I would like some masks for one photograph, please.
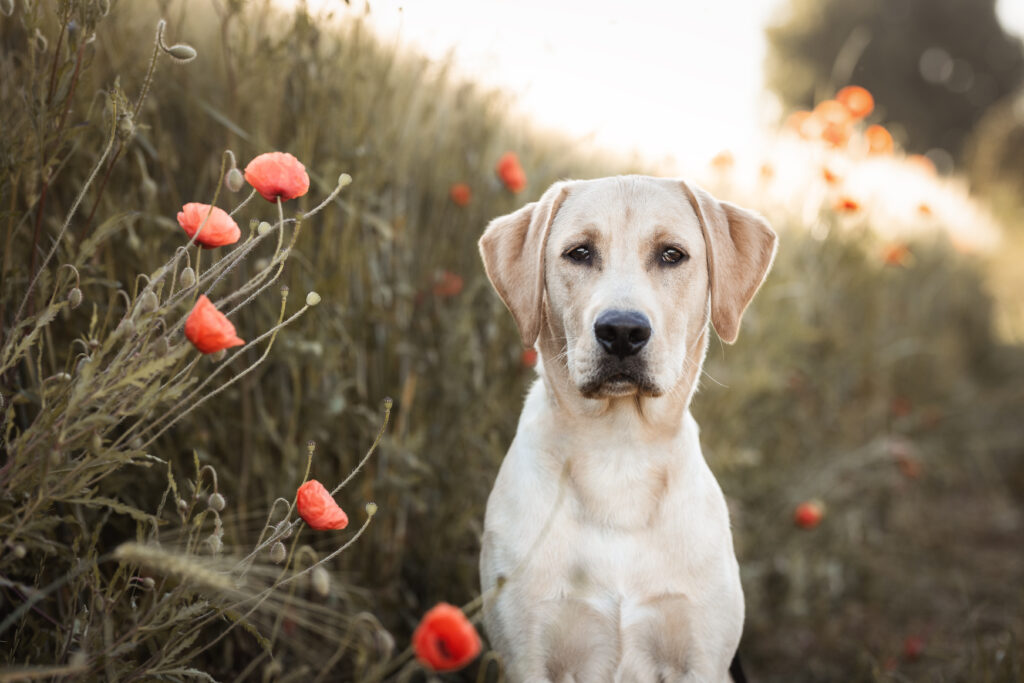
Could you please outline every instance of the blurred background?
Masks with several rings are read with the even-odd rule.
[[[479,597],[477,565],[484,505],[534,373],[510,317],[483,275],[475,243],[489,220],[535,199],[555,180],[628,173],[686,176],[720,197],[762,212],[781,235],[779,256],[733,347],[714,341],[694,407],[707,458],[729,501],[748,607],[742,654],[751,681],[1024,681],[1024,169],[1024,3],[1007,0],[760,0],[701,3],[549,2],[176,0],[0,1],[0,233],[3,243],[0,320],[4,334],[0,366],[5,464],[0,471],[0,614],[38,599],[5,635],[4,665],[70,666],[84,680],[292,680],[321,670],[334,680],[372,680],[373,665],[404,650],[421,615],[439,600],[464,605]],[[183,242],[174,216],[185,201],[212,201],[229,147],[243,164],[264,151],[290,151],[306,165],[313,184],[295,208],[309,211],[349,172],[355,182],[303,228],[281,278],[297,294],[316,289],[324,302],[280,332],[266,362],[248,372],[263,351],[254,347],[224,372],[237,381],[144,449],[186,478],[195,459],[219,473],[225,553],[244,556],[252,549],[275,498],[291,499],[307,468],[307,441],[317,442],[311,474],[331,487],[353,470],[378,432],[385,396],[395,403],[380,449],[337,500],[350,512],[373,500],[380,509],[364,536],[330,563],[331,593],[257,614],[221,639],[214,623],[190,640],[176,640],[190,604],[218,599],[197,588],[160,623],[160,640],[135,647],[136,599],[110,600],[122,570],[101,561],[74,590],[37,591],[126,540],[151,538],[135,510],[158,516],[165,544],[188,527],[160,502],[168,483],[167,466],[138,467],[116,421],[77,440],[40,437],[55,409],[54,380],[81,383],[72,348],[113,333],[139,273],[153,273]],[[58,254],[42,282],[56,281],[60,263],[77,263],[84,305],[47,320],[47,332],[19,347],[19,307],[42,256],[56,242]],[[167,43],[188,42],[199,54],[190,64],[158,63],[148,97],[87,191],[66,235],[60,229],[108,141],[111,93],[134,100],[144,84],[158,18],[167,20]],[[72,462],[113,462],[84,492],[57,497],[55,451]],[[243,339],[253,339],[278,321],[280,298],[272,290],[231,317]],[[245,284],[268,255],[257,253],[216,286],[219,296]],[[487,656],[444,680],[499,680]],[[515,152],[527,183],[512,187],[495,167],[504,153]],[[352,531],[304,537],[323,556],[352,536]],[[262,203],[243,208],[239,221],[274,219],[274,208]],[[245,196],[224,191],[217,202],[229,211]],[[42,286],[28,298],[42,311],[51,292]],[[821,513],[811,521],[794,513],[806,502]]]

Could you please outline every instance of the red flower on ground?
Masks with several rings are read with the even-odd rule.
[[[808,529],[816,527],[820,522],[824,515],[824,507],[822,503],[815,500],[802,502],[794,509],[794,523],[801,528]]]
[[[324,486],[318,480],[308,480],[298,488],[296,498],[296,507],[299,515],[310,527],[316,530],[333,530],[344,529],[349,523],[348,517]]]
[[[309,188],[309,177],[303,164],[290,153],[272,152],[262,154],[254,158],[245,168],[245,179],[266,201],[275,202],[279,198],[284,201],[305,195]]]
[[[228,348],[245,344],[245,341],[238,337],[234,326],[213,304],[206,295],[201,295],[197,301],[185,324],[185,335],[194,346],[202,353],[209,354]]]
[[[469,204],[472,196],[470,187],[464,183],[456,183],[450,187],[449,195],[453,203],[460,207],[463,207]]]
[[[852,117],[859,119],[863,118],[870,114],[874,107],[874,99],[870,92],[861,86],[850,85],[843,88],[836,94],[836,100],[845,106]]]
[[[859,202],[852,198],[847,196],[843,196],[836,201],[833,207],[835,211],[842,213],[852,213],[857,211],[861,208]]]
[[[864,135],[868,143],[869,150],[869,154],[876,155],[891,155],[894,150],[894,142],[892,137],[888,130],[882,126],[877,124],[868,127],[865,131]]]
[[[177,221],[190,239],[199,231],[196,242],[206,248],[213,248],[232,244],[238,241],[241,233],[237,223],[222,209],[206,204],[192,202],[185,204],[177,215]]]
[[[513,152],[509,151],[502,155],[496,165],[495,169],[498,176],[505,186],[513,193],[517,193],[524,189],[527,183],[526,175],[518,159],[517,155]]]
[[[463,278],[459,275],[446,270],[441,272],[436,279],[432,290],[434,295],[440,298],[449,298],[457,295],[462,291],[464,284]]]
[[[531,368],[536,365],[538,358],[538,353],[534,348],[523,349],[521,356],[521,365],[526,368]]]
[[[475,628],[458,607],[441,602],[426,613],[412,636],[412,645],[418,660],[426,667],[434,671],[443,672],[460,669],[477,657],[481,649],[481,640]]]

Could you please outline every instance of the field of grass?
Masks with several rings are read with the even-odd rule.
[[[641,163],[577,146],[518,118],[504,97],[453,78],[448,67],[377,40],[356,13],[329,20],[279,12],[267,2],[22,2],[0,20],[0,449],[0,680],[421,680],[407,645],[421,614],[441,600],[475,609],[483,505],[510,439],[533,370],[525,366],[513,322],[483,275],[475,242],[488,220],[534,199],[555,179],[649,171]],[[996,335],[989,274],[1000,247],[962,251],[954,212],[935,211],[935,230],[897,232],[881,206],[837,210],[844,189],[826,185],[815,166],[799,207],[782,201],[767,172],[758,191],[740,190],[727,163],[707,172],[709,190],[764,212],[782,236],[778,261],[747,315],[736,346],[713,343],[694,407],[707,457],[729,501],[748,605],[742,652],[753,681],[1018,681],[1024,679],[1024,348]],[[257,196],[238,211],[242,242],[210,251],[191,246],[174,219],[184,202],[213,202],[230,212],[250,194],[220,187],[229,148],[242,166],[262,151],[288,151],[303,161],[312,180],[309,195],[278,207]],[[201,356],[182,336],[183,320],[201,292],[226,311],[246,344],[221,358]],[[295,523],[294,493],[307,475],[325,483],[353,521],[345,531],[316,532]],[[518,153],[529,183],[512,193],[495,177],[494,163],[509,149]],[[805,500],[821,500],[825,517],[811,530],[793,525],[793,509]],[[495,658],[486,654],[449,680],[498,680]],[[472,198],[462,206],[448,195],[454,183],[467,183]],[[331,198],[342,172],[354,181]],[[153,43],[161,17],[166,51]]]

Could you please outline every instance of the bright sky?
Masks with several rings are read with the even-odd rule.
[[[402,42],[440,60],[451,54],[462,76],[513,92],[521,109],[544,126],[557,128],[582,141],[628,151],[636,149],[653,161],[671,158],[684,167],[703,162],[722,149],[744,149],[757,142],[761,127],[777,120],[777,102],[763,88],[764,26],[784,0],[515,0],[370,0],[371,18],[385,36],[394,36],[398,30]],[[999,0],[998,7],[1004,26],[1024,36],[1024,0]],[[343,7],[341,0],[308,0],[310,7]]]

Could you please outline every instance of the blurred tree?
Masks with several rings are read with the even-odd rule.
[[[1024,49],[1020,40],[1005,33],[995,14],[995,0],[789,0],[780,21],[766,30],[769,47],[766,78],[768,86],[780,96],[786,108],[810,108],[818,101],[833,96],[838,88],[851,83],[864,86],[874,94],[878,105],[875,116],[889,124],[906,149],[921,153],[939,147],[960,160],[967,136],[992,104],[1016,91],[1024,81]]]

